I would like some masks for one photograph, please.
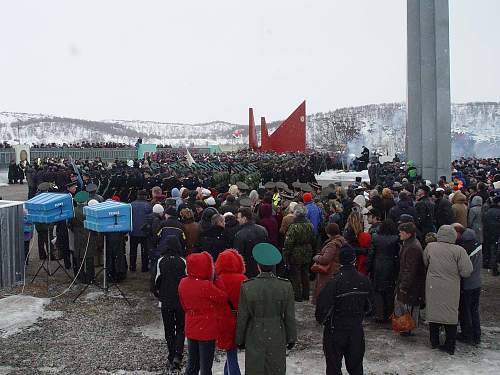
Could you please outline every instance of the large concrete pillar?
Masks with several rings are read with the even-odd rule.
[[[450,176],[451,149],[451,114],[450,91],[449,36],[449,13],[448,0],[407,0],[407,107],[408,115],[407,120],[406,145],[408,160],[414,160],[419,171],[424,178],[437,182],[439,176]]]

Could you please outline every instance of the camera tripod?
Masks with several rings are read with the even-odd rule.
[[[108,297],[109,289],[113,287],[117,289],[120,294],[129,305],[131,305],[129,300],[124,293],[120,288],[115,282],[108,282],[107,265],[107,254],[106,235],[104,235],[103,267],[99,270],[91,281],[87,284],[85,286],[74,299],[73,302],[76,302],[82,295],[91,285],[96,287],[103,291],[104,295]],[[103,281],[101,286],[97,281],[97,277],[103,272]]]
[[[50,229],[47,233],[47,242],[48,246],[47,252],[47,256],[43,259],[31,281],[32,284],[39,275],[41,270],[43,269],[47,276],[46,278],[47,292],[49,288],[49,281],[50,277],[54,276],[59,269],[62,269],[69,279],[73,280],[69,274],[66,269],[61,263],[59,259],[51,259],[52,252],[51,248],[50,233]],[[53,270],[51,270],[51,264],[52,260],[57,262],[57,267]]]

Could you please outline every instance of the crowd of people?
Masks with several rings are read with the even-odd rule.
[[[35,194],[39,185],[44,182],[51,183],[63,190],[68,182],[82,180],[79,184],[79,188],[88,183],[96,183],[100,195],[107,199],[117,194],[123,202],[132,202],[140,189],[146,189],[150,195],[151,187],[158,186],[164,191],[170,192],[172,188],[185,186],[192,190],[199,186],[207,186],[223,193],[227,192],[229,185],[241,181],[256,190],[262,181],[283,180],[290,184],[297,180],[303,183],[315,181],[315,175],[331,167],[331,160],[327,154],[319,153],[295,153],[281,154],[246,151],[212,154],[193,154],[194,163],[187,163],[186,155],[175,150],[165,150],[143,160],[116,160],[110,164],[98,158],[93,160],[75,160],[60,158],[49,158],[36,160],[23,166],[19,180],[26,179],[29,187],[29,199]],[[13,160],[12,169],[18,168]]]
[[[83,149],[90,148],[114,148],[112,149],[121,148],[133,148],[136,146],[125,143],[113,142],[92,142],[82,141],[84,142],[72,143],[63,143],[59,144],[55,143],[51,143],[45,144],[46,143],[35,144],[35,143],[31,145],[31,148],[38,149],[63,148]]]
[[[116,162],[108,169],[99,161],[62,165],[53,160],[37,165],[29,194],[56,189],[73,194],[76,206],[74,219],[55,224],[55,245],[69,270],[72,266],[81,283],[93,282],[106,240],[110,280],[118,282],[139,269],[151,275],[151,291],[160,301],[168,350],[167,367],[181,369],[185,337],[188,341],[186,374],[210,374],[216,348],[226,351],[225,374],[240,374],[236,350],[245,349],[245,369],[247,374],[285,374],[285,350],[292,350],[297,340],[294,312],[296,303],[310,302],[316,305],[316,320],[324,326],[323,346],[328,374],[340,374],[343,358],[349,374],[362,374],[365,345],[362,323],[367,314],[380,326],[404,319],[408,324],[398,330],[404,336],[414,336],[424,309],[429,328],[430,346],[454,355],[457,339],[469,345],[477,345],[481,340],[479,305],[481,286],[481,268],[487,268],[491,276],[498,276],[500,224],[500,160],[463,159],[454,162],[451,183],[444,176],[436,184],[419,178],[411,164],[389,163],[372,168],[371,183],[358,181],[346,186],[336,183],[321,187],[314,179],[314,172],[326,168],[328,161],[319,154],[263,155],[246,151],[216,156],[195,155],[196,164],[208,167],[199,169],[181,163],[183,156],[168,154],[157,160],[134,161],[130,164]],[[102,235],[83,228],[83,206],[97,204],[107,199],[132,203],[132,232]],[[42,260],[51,250],[52,227],[37,224],[39,256]],[[228,170],[230,177],[218,184],[214,175]],[[260,174],[252,187],[244,179],[256,171]],[[131,184],[133,175],[134,192],[109,187]],[[31,238],[30,225],[25,223],[27,244]],[[446,342],[440,343],[440,329],[446,332]],[[125,255],[127,240],[130,245],[129,258]],[[234,174],[240,179],[235,181],[230,178]]]
[[[81,141],[83,142],[67,143],[65,142],[61,143],[57,143],[53,142],[49,143],[34,143],[29,147],[36,149],[58,149],[62,148],[79,149],[97,148],[102,149],[102,148],[117,149],[124,149],[128,148],[132,149],[137,147],[137,143],[133,144],[118,142],[114,142],[110,141],[106,142],[95,142]],[[0,149],[13,148],[8,141],[4,141],[0,143]],[[172,146],[167,144],[163,145],[158,143],[157,148],[172,148]]]

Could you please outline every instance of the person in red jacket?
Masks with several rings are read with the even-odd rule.
[[[215,273],[213,260],[210,254],[206,252],[190,254],[186,259],[187,267],[187,276],[181,280],[178,288],[181,305],[185,313],[185,335],[188,339],[188,361],[185,375],[197,375],[198,373],[211,375],[215,349],[215,342],[219,335],[217,320],[223,305],[227,304],[228,296],[224,289],[224,283],[219,279],[214,281]]]
[[[240,289],[241,285],[247,278],[245,275],[245,266],[243,258],[236,249],[228,249],[219,254],[215,264],[217,276],[223,283],[229,298],[229,302],[223,306],[219,316],[220,334],[216,342],[218,348],[226,351],[227,355],[224,370],[224,375],[239,375],[241,374],[238,362],[237,353],[237,347],[235,340],[237,313],[240,295]]]
[[[364,275],[368,274],[366,265],[368,252],[371,246],[371,242],[372,240],[371,235],[367,232],[362,232],[358,234],[358,241],[359,249],[356,262],[356,270]]]

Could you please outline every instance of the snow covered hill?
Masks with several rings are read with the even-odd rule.
[[[12,143],[19,137],[23,143],[72,143],[84,140],[92,142],[109,141],[134,144],[137,138],[143,138],[146,143],[178,145],[199,145],[233,143],[247,143],[247,132],[243,131],[244,137],[236,140],[231,135],[238,130],[246,130],[248,125],[230,123],[222,121],[216,121],[198,124],[167,123],[151,121],[129,120],[112,120],[94,121],[61,117],[50,115],[4,112],[0,112],[0,141],[8,141]],[[352,152],[358,152],[358,148],[362,143],[372,147],[393,143],[397,150],[403,151],[405,142],[406,107],[405,103],[387,103],[337,109],[327,113],[315,113],[307,116],[307,142],[312,147],[318,147],[322,136],[322,119],[327,115],[333,114],[337,118],[349,117],[356,119],[360,135],[352,144]],[[494,102],[452,104],[452,135],[454,156],[468,155],[485,156],[498,156],[500,152],[500,103]],[[279,121],[269,123],[271,132],[279,125]]]

